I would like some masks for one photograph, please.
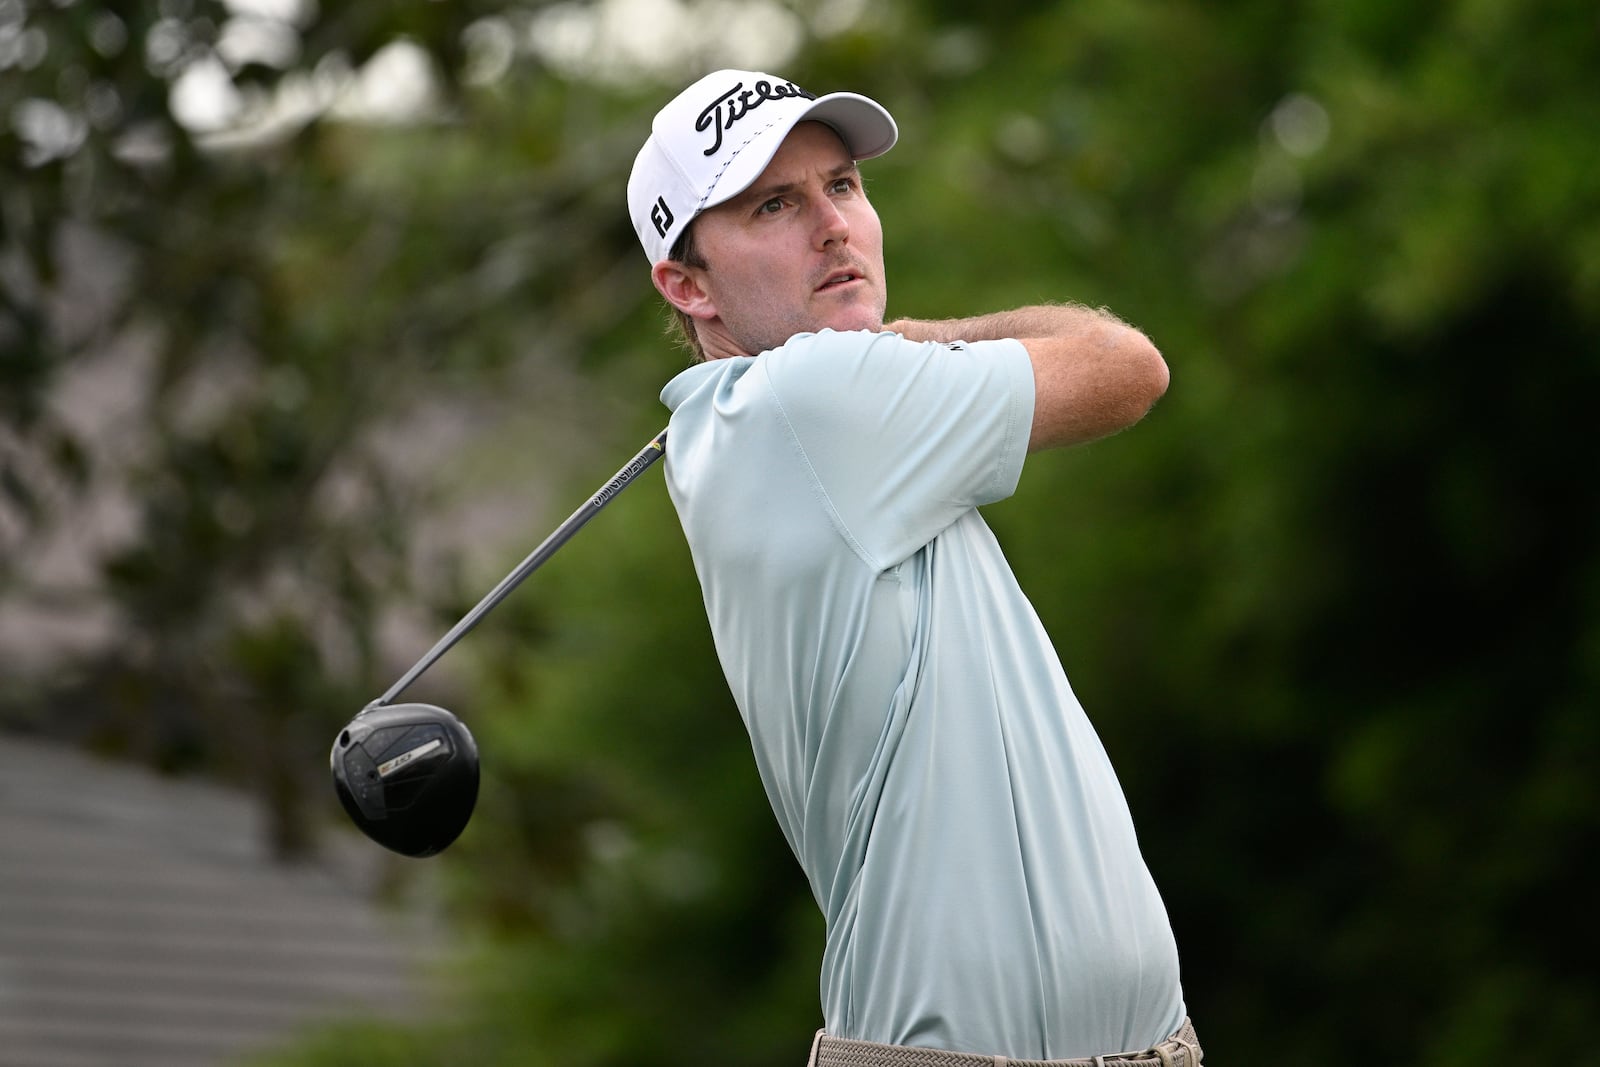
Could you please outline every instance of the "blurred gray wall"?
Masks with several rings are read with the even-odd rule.
[[[434,998],[427,967],[439,940],[418,908],[379,907],[370,890],[387,861],[364,839],[320,862],[286,867],[268,859],[256,809],[243,795],[209,785],[172,780],[36,740],[0,736],[0,1066],[15,1067],[214,1067],[281,1040],[302,1026],[349,1012],[410,1013],[430,1010]]]

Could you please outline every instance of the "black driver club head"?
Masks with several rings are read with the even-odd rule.
[[[463,831],[474,809],[479,785],[479,758],[475,741],[464,724],[448,710],[425,703],[372,706],[358,715],[338,734],[329,757],[335,788],[342,805],[360,830],[374,841],[398,853],[418,858],[434,855],[450,845]]]

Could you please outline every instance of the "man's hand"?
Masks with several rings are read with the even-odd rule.
[[[883,327],[914,341],[945,343],[1015,338],[1025,346],[1033,363],[1036,393],[1029,451],[1080,444],[1118,432],[1141,420],[1168,387],[1169,371],[1161,355],[1146,336],[1107,311],[1069,304],[1032,306],[970,318],[943,320],[899,319]]]

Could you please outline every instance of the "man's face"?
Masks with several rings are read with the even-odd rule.
[[[860,175],[843,143],[831,127],[808,120],[793,129],[760,177],[739,196],[704,212],[695,221],[695,242],[708,268],[694,272],[705,299],[700,313],[688,308],[700,320],[709,355],[754,354],[780,345],[797,333],[821,330],[879,330],[886,306],[881,224],[862,188]]]

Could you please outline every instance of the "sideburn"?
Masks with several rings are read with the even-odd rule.
[[[704,349],[698,337],[694,318],[669,302],[671,317],[669,332],[676,334],[678,342],[689,350],[691,364],[705,361]],[[669,254],[669,260],[697,269],[709,270],[709,265],[695,243],[695,222],[691,221],[674,244]]]

